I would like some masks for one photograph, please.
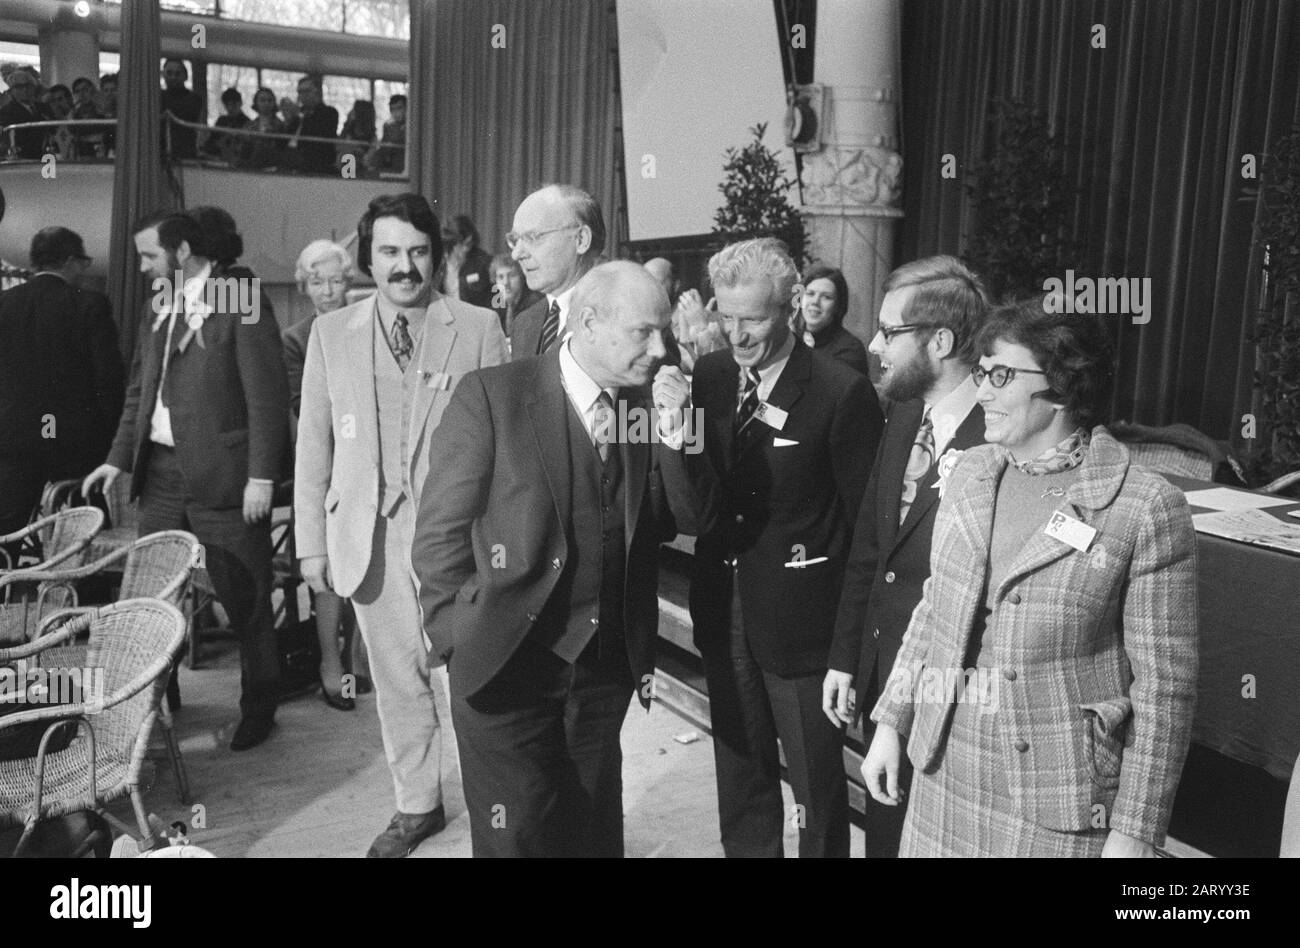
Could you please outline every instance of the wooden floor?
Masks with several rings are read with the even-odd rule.
[[[361,857],[392,815],[394,796],[381,745],[373,694],[358,698],[358,710],[348,713],[328,708],[317,695],[295,699],[280,706],[272,738],[256,749],[236,754],[227,745],[237,720],[238,664],[234,642],[219,642],[209,651],[207,663],[200,670],[180,669],[182,705],[175,722],[190,778],[194,809],[180,805],[170,765],[160,759],[145,799],[147,809],[169,824],[176,819],[191,824],[190,841],[221,857]],[[628,857],[720,857],[712,749],[707,734],[685,745],[675,739],[696,729],[658,704],[647,714],[634,702],[623,730],[625,832]],[[413,857],[469,857],[470,840],[446,698],[444,673],[436,690],[443,727],[444,792],[449,823],[446,830],[423,843]],[[786,854],[795,855],[798,836],[792,826],[786,832]],[[862,855],[862,831],[853,829],[853,855]],[[113,809],[130,822],[129,806],[118,804]]]

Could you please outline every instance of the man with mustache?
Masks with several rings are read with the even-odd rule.
[[[441,736],[411,559],[416,510],[431,461],[430,441],[457,382],[466,372],[508,361],[505,339],[494,313],[439,294],[431,282],[442,257],[441,227],[424,197],[409,193],[375,197],[358,225],[358,267],[376,280],[376,295],[318,317],[311,333],[303,375],[295,480],[296,541],[304,578],[317,591],[329,589],[352,600],[369,654],[384,744],[396,793],[397,813],[367,853],[372,858],[401,858],[446,825],[440,780]]]
[[[845,574],[823,693],[823,711],[832,723],[847,723],[863,708],[871,708],[885,684],[930,570],[931,540],[940,493],[940,475],[966,449],[984,443],[984,412],[976,403],[976,389],[969,370],[977,362],[973,341],[991,305],[981,280],[955,257],[937,256],[914,261],[896,269],[885,282],[877,332],[868,349],[882,362],[881,394],[892,402],[878,455],[861,504]],[[866,836],[867,856],[897,856],[906,807],[883,808],[868,804]],[[850,703],[850,689],[857,684],[856,712]],[[899,774],[900,786],[905,786],[911,770]]]

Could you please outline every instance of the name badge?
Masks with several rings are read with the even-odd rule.
[[[1086,552],[1098,532],[1097,530],[1062,512],[1056,511],[1052,516],[1044,531],[1049,536],[1060,541],[1081,552]]]
[[[760,402],[755,411],[755,415],[759,420],[778,431],[782,431],[788,417],[787,412],[766,402]]]
[[[439,372],[438,373],[426,374],[426,387],[431,389],[447,391],[451,389],[452,378],[448,373]]]

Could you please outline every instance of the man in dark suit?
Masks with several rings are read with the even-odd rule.
[[[859,505],[882,426],[880,407],[869,382],[854,370],[810,350],[789,331],[791,291],[799,276],[782,243],[765,237],[727,246],[708,262],[719,314],[733,349],[709,353],[695,362],[692,402],[703,413],[705,453],[721,482],[721,506],[717,528],[698,538],[692,568],[690,607],[696,643],[704,659],[714,740],[722,843],[727,856],[781,856],[783,815],[777,740],[784,750],[795,800],[800,856],[848,856],[849,848],[847,790],[841,755],[841,729],[821,715],[821,689],[844,565],[849,551],[853,515]]]
[[[973,340],[989,309],[989,297],[978,277],[954,257],[938,256],[909,263],[891,273],[885,283],[878,330],[869,347],[882,364],[882,393],[892,404],[880,449],[859,511],[835,623],[835,633],[823,689],[823,711],[832,722],[847,723],[874,704],[888,678],[930,568],[931,539],[938,505],[940,469],[952,467],[962,451],[984,443],[984,422],[970,370],[977,361]],[[897,856],[905,807],[867,807],[867,856]],[[849,691],[856,684],[856,712]]]
[[[0,294],[0,536],[25,526],[47,481],[85,476],[105,456],[122,409],[125,373],[109,301],[103,294],[77,286],[90,261],[80,235],[63,227],[48,227],[34,235],[29,261],[36,274],[27,282]]]
[[[141,332],[120,424],[107,460],[86,478],[82,492],[109,486],[120,473],[131,471],[131,497],[139,498],[141,535],[171,528],[195,532],[204,549],[204,565],[241,641],[241,719],[231,741],[232,750],[244,750],[264,741],[272,726],[280,679],[271,602],[271,545],[269,520],[273,490],[287,455],[289,397],[278,326],[273,318],[262,312],[257,288],[240,284],[241,278],[214,279],[203,232],[195,220],[185,214],[158,214],[142,220],[133,231],[142,271],[154,279],[148,312],[150,331]]]
[[[531,307],[540,300],[544,299],[543,295],[528,289],[522,270],[517,262],[508,254],[498,254],[490,261],[493,284],[492,307],[497,314],[503,329],[508,337],[512,334],[517,316]],[[520,358],[527,357],[521,354]]]
[[[529,195],[515,212],[512,231],[505,236],[512,256],[521,266],[529,289],[546,296],[517,315],[511,333],[512,358],[520,359],[550,351],[558,346],[569,332],[570,298],[579,279],[594,266],[604,248],[606,231],[600,206],[585,190],[569,185],[548,185]]]
[[[51,120],[52,116],[46,107],[37,101],[37,79],[25,69],[15,69],[8,78],[11,99],[0,108],[0,127]],[[9,147],[9,135],[13,135],[13,141],[18,157],[26,159],[40,159],[44,153],[46,140],[50,132],[49,128],[22,129],[5,135],[0,141],[0,154]]]
[[[188,75],[188,68],[181,59],[170,58],[165,61],[163,68],[164,88],[161,93],[161,108],[164,113],[170,112],[175,118],[192,125],[202,122],[205,105],[203,98],[185,85]],[[170,123],[164,117],[163,140],[165,154],[170,142],[170,157],[174,159],[191,159],[196,157],[197,129]]]
[[[634,691],[647,709],[653,688],[659,542],[708,522],[708,493],[687,488],[688,466],[701,457],[670,446],[687,442],[683,417],[690,390],[679,370],[661,365],[670,312],[662,290],[638,265],[621,261],[595,268],[579,283],[572,297],[570,340],[544,356],[469,373],[458,385],[430,445],[430,468],[420,507],[412,555],[433,660],[448,659],[452,711],[475,856],[622,856],[624,844],[619,733]]]
[[[316,138],[338,138],[339,115],[336,109],[323,102],[323,78],[318,74],[311,72],[298,81],[298,98],[301,111],[289,117],[286,123],[286,132],[294,136],[287,144],[291,159],[289,163],[296,169],[321,174],[334,173],[337,157],[336,146],[328,142],[299,141],[298,135]]]

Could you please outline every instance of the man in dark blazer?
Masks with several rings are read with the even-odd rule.
[[[264,741],[272,726],[280,679],[271,602],[271,546],[269,521],[273,489],[287,455],[289,397],[278,326],[261,308],[257,288],[212,279],[203,230],[189,215],[163,213],[143,219],[133,231],[142,271],[153,278],[153,294],[133,364],[122,418],[108,458],[85,479],[82,492],[109,485],[123,472],[131,472],[131,497],[140,499],[140,535],[166,529],[187,529],[196,534],[204,549],[203,564],[241,642],[241,719],[230,744],[233,750],[244,750]]]
[[[593,269],[574,290],[570,339],[547,355],[469,373],[458,385],[430,445],[430,468],[418,515],[412,556],[433,661],[448,659],[451,705],[475,856],[621,856],[624,850],[620,732],[633,692],[647,709],[652,694],[658,615],[657,584],[659,542],[708,523],[709,492],[687,488],[691,456],[682,419],[690,391],[679,370],[661,365],[670,310],[660,287],[636,264],[618,261]]]
[[[989,297],[978,277],[954,257],[940,256],[918,260],[898,268],[886,279],[877,332],[869,347],[882,364],[881,392],[892,404],[881,445],[857,516],[823,691],[823,711],[832,722],[847,724],[874,704],[888,677],[930,570],[931,539],[939,500],[939,479],[965,450],[984,443],[984,419],[969,370],[977,361],[973,340],[989,309]],[[869,807],[866,815],[866,855],[897,857],[906,807]],[[856,709],[849,694],[856,683]]]
[[[548,185],[531,194],[521,203],[514,216],[513,229],[505,236],[512,256],[521,266],[529,289],[545,296],[534,305],[518,313],[511,331],[512,359],[521,359],[552,350],[561,343],[569,332],[570,298],[579,279],[594,266],[604,248],[606,233],[601,207],[589,193],[571,185]]]
[[[64,227],[47,227],[36,234],[31,242],[30,263],[35,274],[29,281],[0,294],[0,536],[25,526],[47,481],[84,477],[106,455],[122,409],[125,372],[109,301],[103,294],[77,285],[89,262],[81,236]]]
[[[727,856],[782,856],[783,810],[777,741],[784,750],[797,808],[791,820],[800,827],[800,856],[847,856],[849,851],[847,792],[841,753],[841,729],[821,715],[821,689],[851,530],[881,431],[882,419],[876,395],[864,376],[807,348],[789,329],[791,291],[799,275],[780,241],[764,238],[728,245],[708,262],[718,310],[733,348],[704,355],[694,364],[692,403],[703,415],[705,453],[720,482],[721,502],[717,526],[696,541],[689,602],[697,646],[704,659],[714,740],[722,843]]]
[[[339,125],[339,112],[323,102],[323,78],[318,74],[312,73],[304,76],[298,83],[298,95],[301,111],[288,117],[286,132],[294,136],[287,144],[291,157],[290,163],[295,169],[321,174],[334,173],[337,157],[336,146],[328,142],[299,141],[298,136],[317,138],[337,138]]]

